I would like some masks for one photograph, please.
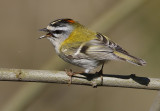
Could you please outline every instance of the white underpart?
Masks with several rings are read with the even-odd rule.
[[[85,69],[85,73],[89,73],[90,71],[94,69],[99,65],[99,61],[97,60],[81,59],[74,59],[69,61],[72,61],[70,62],[76,65],[84,68]]]

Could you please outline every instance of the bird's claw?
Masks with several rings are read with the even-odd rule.
[[[76,74],[72,71],[72,69],[69,70],[65,69],[66,74],[70,77],[70,79],[68,83],[69,86],[72,82],[72,76]]]

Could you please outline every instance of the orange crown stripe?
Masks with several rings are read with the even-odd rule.
[[[66,20],[70,23],[75,23],[75,21],[71,20]]]

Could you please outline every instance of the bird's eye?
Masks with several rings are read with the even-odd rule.
[[[63,30],[56,30],[54,31],[53,32],[53,33],[58,34],[64,33],[63,32]]]

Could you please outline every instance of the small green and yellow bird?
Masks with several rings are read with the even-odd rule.
[[[112,41],[106,36],[96,32],[90,30],[79,23],[71,19],[59,19],[52,22],[45,28],[41,29],[41,31],[47,32],[47,34],[39,38],[46,38],[50,40],[54,47],[56,52],[59,56],[61,58],[65,61],[85,69],[85,73],[89,73],[92,70],[96,68],[97,66],[102,65],[107,61],[114,60],[126,61],[133,64],[141,66],[142,66],[147,63],[143,60],[133,56],[123,49],[118,45]]]

